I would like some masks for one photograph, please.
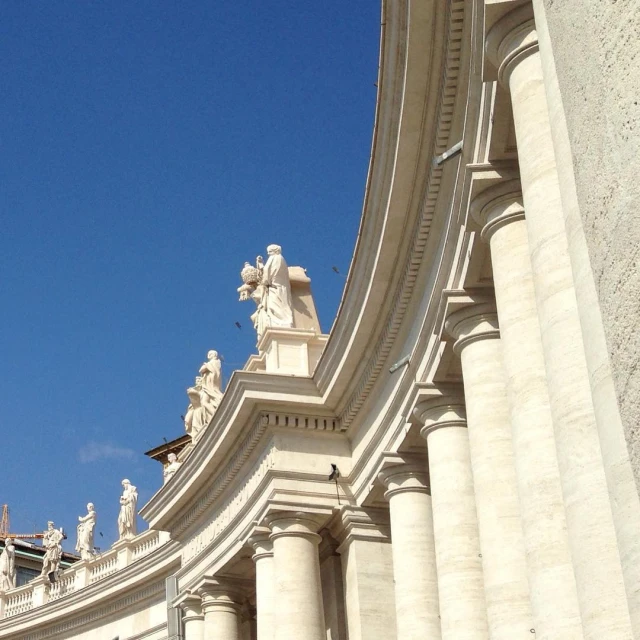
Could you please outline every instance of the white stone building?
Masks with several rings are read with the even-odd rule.
[[[90,562],[76,563],[50,588],[42,578],[0,595],[0,639],[179,640],[640,640],[640,507],[635,435],[640,414],[640,336],[637,331],[640,164],[638,149],[640,5],[630,0],[602,3],[579,0],[385,0],[383,7],[378,101],[371,163],[359,236],[338,318],[318,360],[316,355],[326,339],[309,329],[269,329],[260,342],[265,355],[233,374],[214,417],[174,475],[140,511],[150,529]],[[329,480],[334,464],[340,476]]]

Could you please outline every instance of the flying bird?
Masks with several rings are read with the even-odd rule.
[[[237,328],[240,329],[242,328],[240,323],[238,321],[234,321],[236,322],[234,323]]]
[[[332,269],[336,274],[340,274],[340,272],[338,268],[334,265],[333,267],[332,265]]]

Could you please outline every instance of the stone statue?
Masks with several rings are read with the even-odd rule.
[[[287,263],[282,255],[281,249],[279,245],[272,244],[267,247],[268,259],[265,265],[260,255],[256,260],[256,267],[252,267],[250,263],[246,262],[241,272],[241,277],[244,284],[238,288],[241,302],[252,298],[256,304],[256,311],[251,316],[259,341],[268,327],[281,327],[288,328],[293,327],[293,317],[291,288]]]
[[[64,534],[63,529],[54,529],[54,522],[49,521],[47,530],[43,533],[43,545],[46,550],[43,560],[42,576],[48,575],[53,583],[55,574],[58,572],[62,551],[61,543],[64,538]]]
[[[88,503],[87,508],[88,512],[86,516],[78,516],[79,523],[77,526],[77,541],[75,549],[80,553],[82,560],[91,560],[94,556],[94,532],[97,516],[93,503]]]
[[[5,546],[4,550],[0,556],[0,591],[6,591],[15,588],[16,584],[15,550],[12,539],[8,537],[5,541]]]
[[[123,488],[123,492],[120,498],[120,510],[118,518],[119,540],[134,538],[137,529],[136,524],[137,509],[136,509],[138,494],[135,486],[132,485],[128,479],[123,479],[122,484]]]
[[[201,366],[199,372],[203,375],[196,377],[194,386],[187,389],[187,394],[190,400],[184,419],[186,432],[195,440],[209,423],[219,405],[223,395],[221,388],[221,361],[216,350],[211,350],[208,354],[208,361]]]
[[[218,406],[223,395],[221,387],[222,381],[222,375],[221,370],[222,364],[217,351],[211,349],[207,355],[208,361],[202,364],[198,372],[202,375],[201,385],[202,389],[207,392],[213,403]]]
[[[266,287],[266,308],[270,321],[271,326],[293,328],[292,296],[287,263],[282,255],[280,246],[273,244],[267,247],[268,258],[263,270],[262,284]]]
[[[190,400],[190,403],[185,416],[185,430],[195,439],[208,423],[207,419],[209,412],[212,416],[215,409],[211,410],[210,401],[208,394],[202,390],[200,380],[198,377],[194,386],[187,389],[187,394]]]
[[[168,458],[168,463],[165,467],[163,471],[164,482],[165,484],[171,479],[182,464],[182,463],[177,460],[177,455],[174,453],[169,453]]]

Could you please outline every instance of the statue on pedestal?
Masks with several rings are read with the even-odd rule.
[[[52,583],[55,579],[55,576],[59,570],[60,561],[62,552],[61,542],[64,538],[64,532],[60,529],[54,529],[54,521],[49,521],[47,530],[43,533],[43,545],[46,550],[43,560],[42,576],[48,575]]]
[[[79,523],[77,526],[77,541],[75,549],[79,552],[82,560],[91,560],[94,556],[94,532],[97,516],[93,503],[88,503],[87,508],[88,512],[86,516],[78,516]]]
[[[136,487],[132,485],[128,479],[123,479],[122,484],[123,488],[123,492],[120,498],[120,510],[118,520],[119,540],[134,538],[136,534],[136,518],[137,512],[136,508],[138,495]]]
[[[4,550],[0,556],[0,591],[6,591],[16,587],[15,547],[11,538],[7,538],[5,541],[5,546]]]
[[[169,453],[168,458],[168,463],[163,471],[164,482],[165,484],[171,479],[182,464],[182,463],[177,460],[177,455],[174,453]]]
[[[287,263],[282,255],[282,251],[279,245],[272,244],[267,247],[268,261],[263,265],[262,256],[257,256],[255,268],[246,262],[240,274],[244,284],[238,288],[241,302],[252,298],[257,306],[256,312],[251,316],[259,341],[268,327],[280,327],[289,328],[293,327],[293,313],[291,288]]]

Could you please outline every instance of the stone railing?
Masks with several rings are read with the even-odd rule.
[[[161,537],[159,531],[149,531],[154,535],[150,535],[142,539],[136,539],[136,542],[133,547],[132,552],[132,558],[134,561],[149,554],[150,553],[161,545]]]
[[[4,617],[9,617],[32,609],[34,605],[34,583],[30,582],[7,593],[0,595],[4,605],[1,609]]]
[[[23,586],[4,592],[0,592],[0,618],[8,618],[31,610],[48,602],[54,601],[95,583],[123,569],[135,561],[148,555],[168,541],[168,534],[152,530],[148,530],[130,540],[122,540],[114,544],[110,550],[97,556],[92,561],[79,561],[61,573],[52,585],[47,577],[38,577]]]
[[[109,551],[96,557],[96,559],[88,563],[89,574],[88,579],[89,584],[92,584],[114,573],[118,570],[118,554],[113,550]]]
[[[48,601],[56,600],[74,591],[76,587],[76,572],[68,570],[59,576],[55,583],[51,584],[49,588]]]

